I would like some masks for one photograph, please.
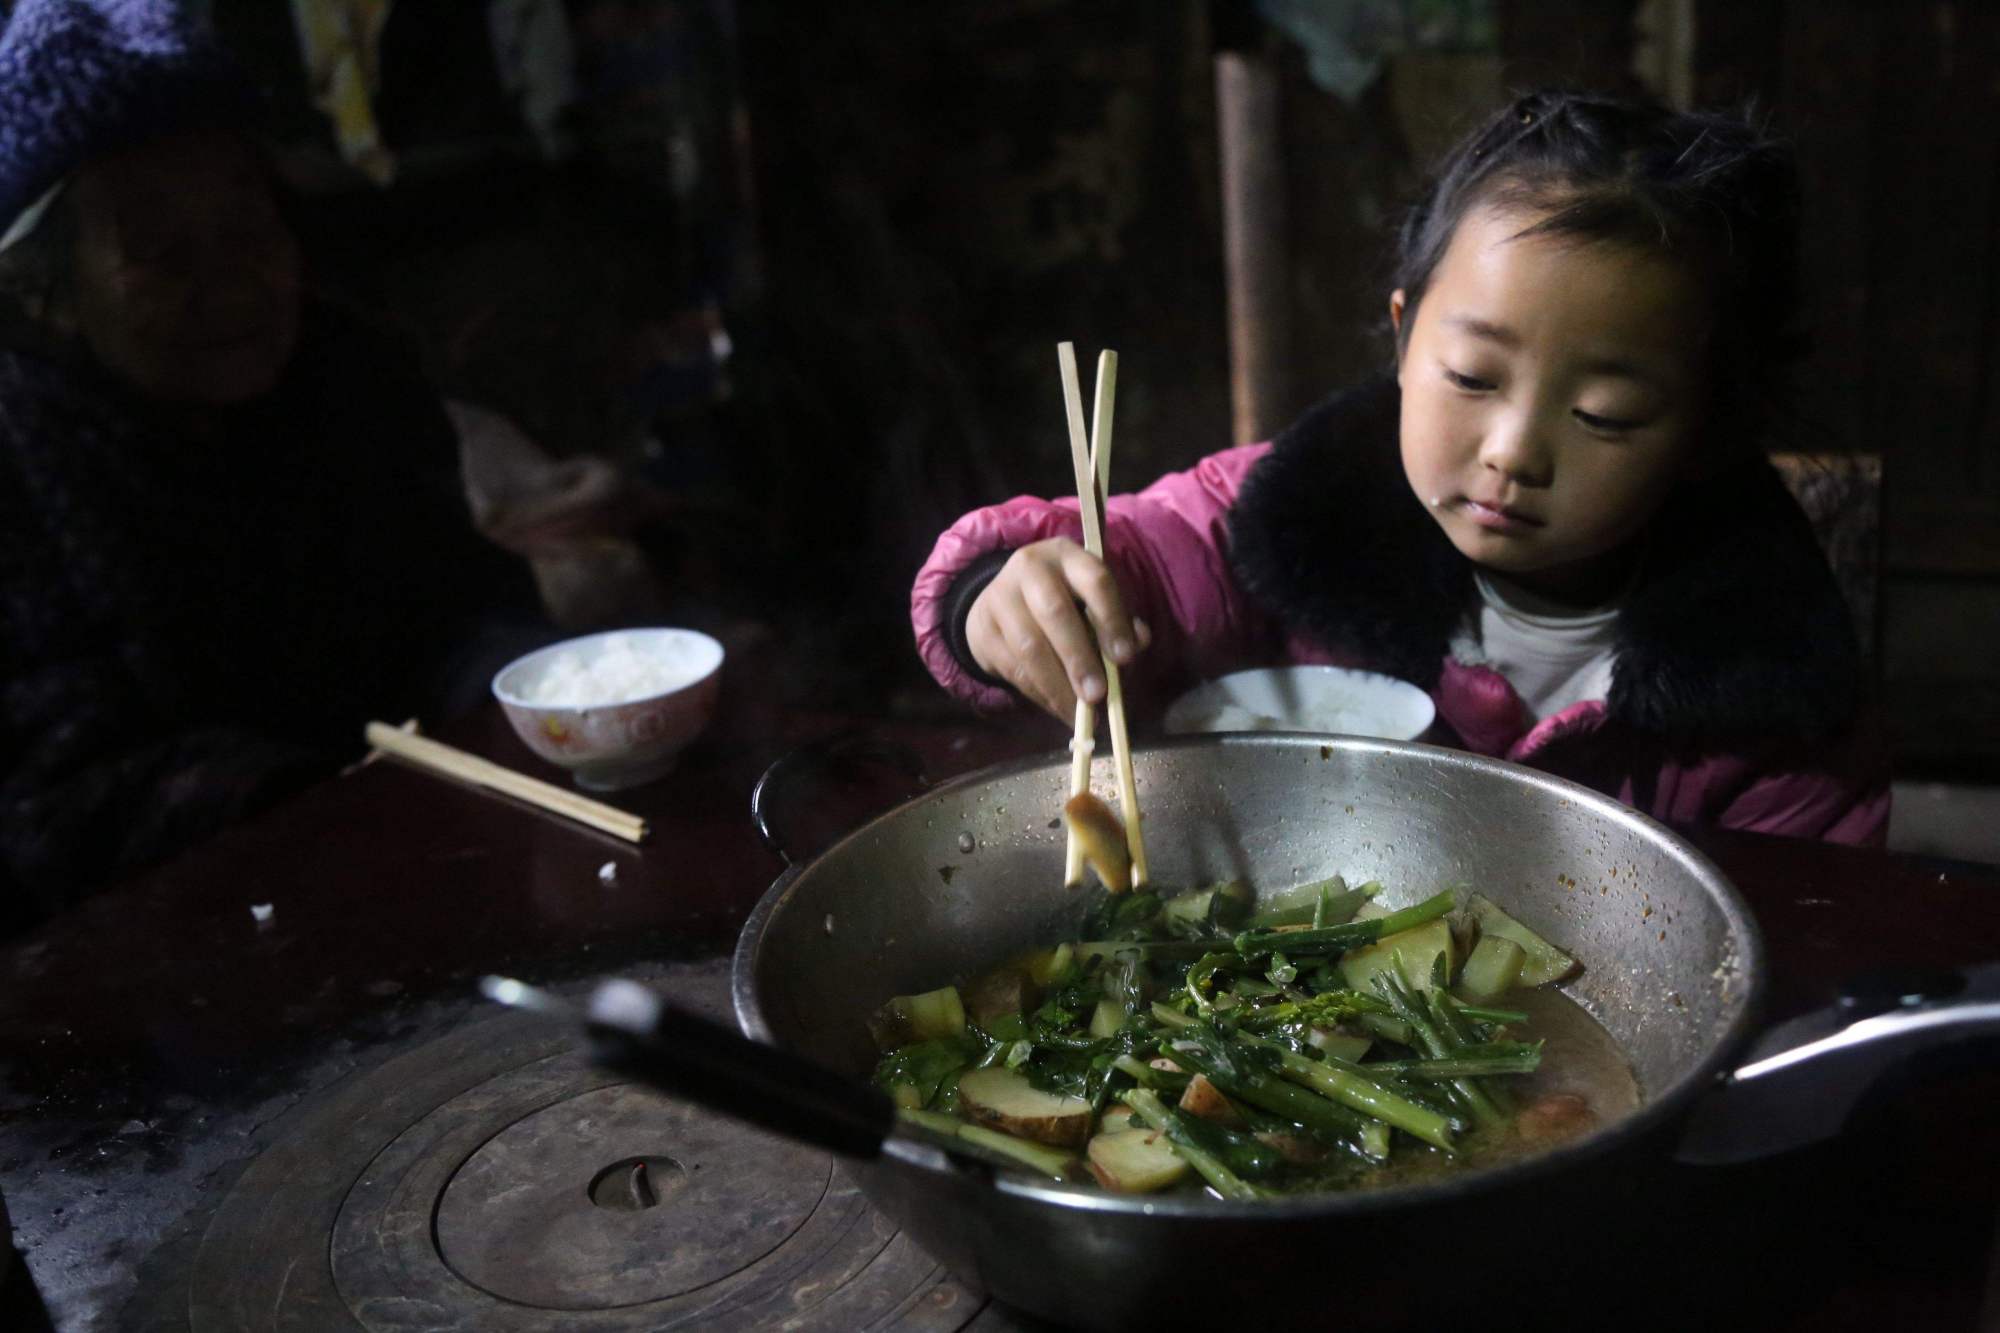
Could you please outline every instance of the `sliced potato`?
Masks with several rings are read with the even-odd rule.
[[[1350,951],[1341,958],[1341,969],[1348,986],[1365,994],[1374,994],[1373,978],[1400,956],[1402,978],[1413,989],[1432,989],[1435,983],[1435,962],[1442,955],[1447,979],[1453,973],[1455,961],[1454,944],[1450,927],[1442,918],[1410,929],[1385,936],[1373,943]]]
[[[1115,893],[1127,891],[1131,886],[1131,860],[1125,831],[1109,807],[1092,793],[1084,792],[1068,799],[1063,810],[1064,820],[1072,837],[1076,839],[1084,860],[1097,875],[1106,888]]]
[[[1232,1127],[1240,1126],[1244,1120],[1235,1105],[1204,1075],[1195,1074],[1184,1090],[1179,1102],[1180,1109],[1200,1118]]]
[[[1081,1147],[1089,1135],[1092,1116],[1090,1103],[1082,1098],[1047,1092],[1034,1087],[1023,1074],[997,1066],[967,1071],[958,1082],[959,1110],[974,1121],[1032,1140],[1062,1147]]]
[[[1517,984],[1526,956],[1520,945],[1499,935],[1486,935],[1479,940],[1467,958],[1461,973],[1458,990],[1463,997],[1475,1004],[1489,1004],[1503,996]]]
[[[1578,966],[1575,959],[1511,917],[1483,895],[1471,894],[1465,904],[1478,923],[1482,936],[1495,936],[1512,941],[1520,946],[1526,956],[1516,984],[1530,988],[1566,978]]]
[[[914,1042],[962,1034],[965,1029],[965,1011],[956,987],[947,986],[931,992],[894,997],[877,1009],[867,1022],[878,1049],[887,1052]]]
[[[1130,1129],[1096,1135],[1090,1140],[1086,1154],[1089,1167],[1100,1184],[1107,1189],[1129,1193],[1154,1192],[1178,1182],[1189,1170],[1187,1163],[1174,1152],[1164,1135],[1149,1129]]]
[[[1100,1115],[1097,1126],[1097,1133],[1101,1135],[1131,1129],[1145,1128],[1145,1122],[1129,1107],[1121,1103],[1113,1103]]]

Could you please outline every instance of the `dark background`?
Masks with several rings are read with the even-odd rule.
[[[216,24],[271,90],[277,136],[320,283],[399,324],[446,391],[508,412],[554,453],[609,452],[766,523],[764,579],[796,597],[802,694],[924,697],[904,618],[908,581],[938,531],[964,509],[1021,491],[1061,492],[1069,475],[1053,344],[1120,351],[1116,477],[1125,490],[1232,441],[1214,56],[1229,47],[1277,72],[1289,311],[1278,419],[1385,361],[1387,230],[1432,154],[1509,90],[1549,81],[1653,92],[1684,105],[1755,101],[1798,144],[1807,192],[1806,268],[1817,342],[1801,377],[1795,449],[1878,454],[1883,468],[1876,653],[1902,775],[2000,778],[2000,405],[1993,401],[1996,135],[2000,114],[2000,16],[1974,3],[1668,0],[1385,0],[1378,5],[1165,0],[950,0],[935,4],[831,5],[752,0],[551,0],[570,34],[576,89],[547,147],[496,74],[488,15],[515,5],[399,3],[381,30],[372,111],[394,175],[385,185],[342,158],[310,93],[292,8],[262,0],[213,0]],[[1314,22],[1337,28],[1364,12],[1389,18],[1374,76],[1339,96],[1311,74]]]

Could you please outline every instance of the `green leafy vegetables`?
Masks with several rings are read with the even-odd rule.
[[[1237,881],[1177,895],[1095,893],[1085,904],[1077,939],[1019,956],[964,985],[889,999],[869,1021],[883,1054],[874,1077],[912,1120],[947,1128],[1021,1169],[1133,1193],[1186,1187],[1238,1200],[1379,1183],[1415,1162],[1421,1170],[1455,1164],[1513,1131],[1518,1108],[1507,1083],[1540,1068],[1543,1044],[1521,1028],[1526,1015],[1500,1004],[1507,991],[1567,976],[1576,962],[1477,894],[1442,892],[1387,913],[1373,904],[1380,885],[1347,886],[1338,876],[1259,899]],[[1566,1106],[1563,1123],[1587,1129],[1590,1117]]]

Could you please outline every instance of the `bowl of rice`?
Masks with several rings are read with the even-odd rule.
[[[722,646],[708,635],[684,628],[614,630],[559,642],[515,660],[496,674],[491,686],[516,734],[539,756],[570,770],[577,786],[594,791],[615,791],[655,780],[671,770],[681,750],[702,732],[714,711],[724,653]]]
[[[1165,731],[1175,734],[1269,730],[1324,733],[1405,741],[1416,739],[1429,728],[1435,716],[1435,703],[1425,691],[1406,681],[1378,673],[1330,666],[1294,666],[1240,671],[1208,681],[1174,700],[1164,716]]]

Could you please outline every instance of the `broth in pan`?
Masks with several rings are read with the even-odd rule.
[[[1418,1183],[1464,1169],[1495,1166],[1528,1157],[1623,1118],[1639,1109],[1644,1097],[1630,1061],[1609,1032],[1559,987],[1513,991],[1507,998],[1508,1007],[1529,1015],[1519,1029],[1542,1042],[1540,1067],[1510,1084],[1517,1109],[1512,1124],[1501,1132],[1469,1134],[1456,1158],[1426,1147],[1400,1152],[1387,1164],[1356,1182],[1371,1187]]]

